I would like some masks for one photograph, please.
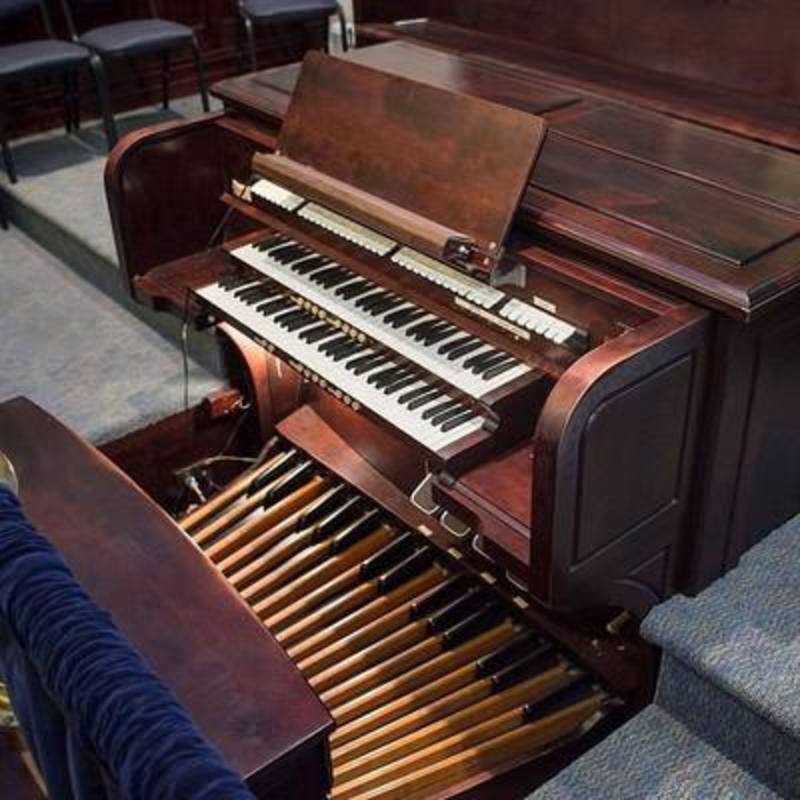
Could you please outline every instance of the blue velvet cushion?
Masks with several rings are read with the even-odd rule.
[[[0,79],[6,80],[32,74],[76,68],[87,61],[90,54],[84,47],[67,42],[50,39],[42,39],[0,47]]]
[[[254,18],[266,22],[295,22],[327,16],[337,12],[338,4],[335,0],[245,0],[244,7],[247,13]]]
[[[191,28],[171,21],[150,18],[150,19],[131,20],[92,29],[80,36],[79,41],[98,53],[106,55],[131,55],[162,51],[189,44],[192,40],[193,32]]]
[[[47,779],[51,796],[60,800],[93,800],[110,797],[132,800],[254,800],[253,795],[223,761],[221,755],[204,740],[171,692],[161,683],[118,630],[107,613],[98,608],[78,584],[61,556],[25,519],[16,496],[0,484],[0,668],[29,743]]]

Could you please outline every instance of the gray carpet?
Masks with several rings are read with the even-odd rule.
[[[532,800],[593,800],[597,798],[800,798],[800,516],[767,537],[744,556],[738,567],[693,599],[678,596],[652,611],[642,626],[643,636],[664,649],[655,703],[532,796]]]
[[[642,628],[644,636],[667,651],[722,690],[734,696],[777,728],[800,741],[800,517],[773,533],[745,554],[738,567],[693,599],[676,597],[651,612]]]
[[[183,373],[181,352],[172,343],[83,279],[21,233],[13,230],[0,233],[0,402],[20,394],[29,397],[78,432],[97,443],[107,441],[162,418],[183,408]],[[195,401],[221,385],[222,381],[192,360],[190,364],[190,398]]]
[[[678,722],[659,706],[651,705],[582,758],[532,795],[531,800],[780,800],[777,795]]]
[[[117,260],[105,195],[103,176],[106,158],[106,144],[101,125],[96,121],[88,121],[76,135],[67,135],[62,128],[12,142],[12,150],[20,181],[13,185],[9,183],[4,172],[0,169],[0,188],[12,196],[14,201],[43,216],[64,230],[77,234],[83,243],[105,261],[110,269],[116,270]],[[172,101],[170,109],[165,111],[161,107],[145,108],[117,116],[119,135],[148,125],[200,114],[202,109],[198,95]],[[212,109],[220,108],[218,101],[213,101]]]

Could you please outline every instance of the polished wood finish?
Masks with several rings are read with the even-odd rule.
[[[471,241],[483,257],[493,260],[505,240],[509,227],[542,145],[546,126],[543,120],[499,104],[491,106],[472,96],[433,87],[394,74],[316,53],[307,54],[278,141],[280,155],[399,209],[390,217],[391,207],[381,214],[380,204],[363,221],[367,226],[395,221],[388,235],[440,259],[450,254],[437,242],[444,234],[424,226],[440,226]],[[360,207],[357,195],[344,212],[358,220]],[[454,174],[459,174],[459,192],[455,197],[449,188]],[[352,115],[352,103],[360,104],[360,114]],[[412,216],[404,223],[402,211]],[[330,199],[337,211],[336,198]]]
[[[321,798],[327,787],[325,736],[331,719],[272,637],[259,624],[168,516],[105,458],[27,400],[14,400],[0,405],[0,448],[10,456],[20,476],[20,496],[28,517],[51,539],[94,600],[112,614],[118,626],[185,706],[201,730],[260,797],[297,789],[292,773],[301,770],[308,778],[294,796]],[[125,564],[122,571],[108,569],[111,564]]]
[[[610,695],[599,686],[586,683],[583,669],[538,634],[487,578],[470,572],[451,554],[439,552],[435,569],[418,576],[406,571],[401,580],[412,603],[376,618],[368,614],[345,640],[336,635],[334,645],[345,644],[334,661],[321,666],[302,659],[298,665],[341,727],[333,736],[331,798],[362,798],[378,792],[414,791],[433,785],[447,797],[462,790],[469,781],[485,781],[487,771],[499,777],[528,758],[533,772],[538,772],[539,751],[547,744],[571,746],[567,734],[577,743],[592,726],[580,727],[592,717],[594,723],[611,712]],[[370,485],[347,453],[342,453],[351,467],[345,472],[362,480],[336,496],[331,524],[320,524],[322,541],[307,540],[300,551],[301,561],[277,543],[265,600],[280,595],[285,568],[295,563],[301,579],[359,547],[359,541],[344,541],[355,510],[376,518],[374,499],[362,495]],[[378,512],[406,543],[399,556],[403,565],[408,552],[425,552],[434,532],[412,532],[395,512],[407,510],[405,501]],[[302,410],[291,416],[301,424],[284,426],[295,439],[282,445],[289,453],[302,449],[298,436],[309,411]],[[504,749],[507,734],[524,728],[539,746]],[[317,637],[312,630],[300,641],[312,660],[324,652],[307,644]],[[397,564],[396,544],[383,551],[382,569]],[[433,570],[439,584],[431,593],[420,579]],[[349,607],[344,603],[333,621],[350,619]],[[322,477],[331,467],[318,461],[312,474]],[[259,598],[247,597],[247,587],[238,590],[255,611]],[[370,572],[355,579],[366,587],[375,576]],[[339,600],[350,594],[349,584],[334,591]],[[272,515],[277,505],[268,503],[261,514]],[[298,650],[290,647],[288,654],[297,664]],[[445,761],[453,768],[443,773],[437,766]],[[356,506],[351,506],[354,491],[359,493]],[[328,551],[320,563],[320,546]],[[361,609],[372,604],[368,594]],[[304,508],[310,514],[313,502]]]
[[[696,490],[691,512],[696,554],[682,556],[682,590],[694,592],[735,563],[746,548],[797,510],[796,492],[789,485],[798,468],[790,450],[764,438],[771,416],[786,410],[780,429],[794,442],[797,428],[791,418],[791,382],[800,380],[796,360],[760,360],[756,369],[740,369],[773,342],[777,356],[784,342],[796,335],[789,320],[798,301],[797,179],[799,142],[786,106],[664,73],[645,73],[617,63],[538,46],[535,37],[549,35],[548,25],[526,34],[527,17],[511,23],[517,6],[512,2],[500,14],[495,5],[472,3],[454,25],[454,9],[439,8],[443,20],[396,27],[366,27],[366,34],[396,43],[353,52],[350,57],[390,72],[403,70],[435,85],[453,85],[489,100],[520,107],[525,101],[524,83],[530,81],[532,103],[543,87],[573,98],[569,105],[542,111],[551,128],[518,220],[517,253],[529,253],[534,266],[521,279],[516,268],[508,271],[508,280],[530,287],[543,264],[574,280],[581,263],[603,263],[607,279],[618,281],[622,270],[673,291],[713,311],[713,343],[708,357],[718,378],[712,381],[703,407]],[[297,71],[288,68],[264,72],[238,94],[229,82],[219,92],[237,118],[245,119],[247,102],[258,102],[258,113],[280,118]],[[753,406],[758,418],[746,415],[749,399],[760,384],[785,387],[770,413],[763,402]],[[666,27],[690,23],[690,12],[670,10]],[[717,9],[724,29],[741,12]],[[758,496],[750,490],[756,474],[765,474]],[[416,58],[423,44],[434,56]],[[505,27],[502,37],[493,26],[500,19]],[[514,534],[504,537],[513,551]],[[589,6],[569,5],[587,14]]]

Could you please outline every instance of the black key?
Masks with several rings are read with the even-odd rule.
[[[274,249],[269,253],[270,257],[275,259],[284,264],[282,260],[288,255],[292,261],[291,256],[301,252],[301,246],[296,243],[288,243]]]
[[[353,276],[348,270],[341,269],[338,274],[330,276],[323,282],[323,286],[328,289],[338,286],[348,281],[352,280]]]
[[[257,307],[257,311],[266,316],[294,307],[294,304],[292,300],[285,298],[281,298],[276,300],[268,302]]]
[[[326,349],[327,354],[332,358],[338,360],[337,356],[343,353],[345,354],[341,357],[346,357],[351,350],[354,341],[348,337],[347,341],[342,343],[336,344]]]
[[[355,368],[353,371],[355,375],[361,375],[389,363],[389,358],[381,356],[379,356],[377,360],[372,361]]]
[[[418,339],[422,339],[434,326],[438,324],[438,320],[426,320],[410,327],[405,330],[405,335],[411,338]]]
[[[466,359],[461,366],[466,369],[478,366],[493,359],[498,355],[501,355],[501,352],[497,350],[489,350]]]
[[[396,376],[404,372],[403,368],[394,366],[373,374],[368,377],[367,381],[368,383],[376,386],[376,388],[382,388],[389,383],[393,381]]]
[[[346,300],[350,300],[376,288],[372,282],[366,280],[337,289],[335,293]]]
[[[446,396],[446,394],[439,390],[437,390],[432,393],[425,395],[419,397],[407,404],[409,410],[415,410]]]
[[[389,295],[389,291],[378,291],[367,295],[363,295],[356,301],[355,305],[357,308],[368,309],[372,304]]]
[[[318,256],[319,257],[306,259],[296,263],[291,266],[291,270],[300,275],[305,275],[332,263],[330,260],[324,257]]]
[[[256,249],[262,252],[277,246],[282,243],[289,243],[289,238],[282,234],[276,234],[276,235],[263,240],[254,245]]]
[[[447,356],[448,360],[454,361],[483,346],[483,342],[477,339],[450,351]]]
[[[314,255],[313,251],[301,245],[298,245],[293,248],[281,252],[278,256],[270,256],[273,258],[284,264],[290,264],[298,260],[303,259],[308,256]]]
[[[354,370],[380,357],[379,354],[371,351],[370,353],[350,361],[345,365],[348,370]]]
[[[243,287],[236,289],[233,293],[235,298],[242,299],[254,293],[257,293],[261,291],[267,286],[262,282],[257,284]]]
[[[441,427],[442,432],[448,432],[455,429],[474,418],[478,416],[477,412],[470,410],[470,411],[449,420],[444,423]]]
[[[284,290],[277,288],[265,288],[261,292],[246,299],[245,302],[250,305],[281,296],[282,296]]]
[[[384,393],[387,395],[392,395],[399,391],[412,385],[419,380],[419,376],[416,374],[412,374],[407,377],[396,379],[384,388]]]
[[[404,303],[406,301],[401,297],[394,297],[383,301],[382,303],[373,305],[370,310],[370,314],[373,316],[377,316],[390,310]]]
[[[430,419],[445,411],[453,408],[457,408],[461,406],[461,401],[451,399],[429,408],[422,413],[422,419]]]
[[[274,318],[273,322],[283,327],[286,323],[291,323],[298,319],[306,316],[307,312],[301,309],[295,309],[279,315]]]
[[[484,375],[490,369],[503,363],[510,358],[507,354],[501,354],[485,362],[480,365],[472,368],[472,372],[478,375]]]
[[[342,360],[347,357],[360,353],[367,349],[366,345],[354,342],[347,348],[340,348],[333,357],[333,360],[337,362]]]
[[[455,407],[442,412],[431,418],[431,424],[438,427],[455,418],[464,415],[469,409],[465,405],[460,404]]]
[[[515,366],[519,363],[516,359],[511,359],[487,370],[483,375],[483,379],[488,381],[502,374]]]
[[[339,346],[350,342],[352,340],[347,336],[343,335],[322,343],[317,349],[321,352],[325,353]]]
[[[326,323],[303,332],[300,336],[300,338],[305,340],[308,344],[314,344],[333,334],[335,329]]]
[[[250,276],[239,273],[232,273],[234,274],[226,275],[219,279],[218,286],[228,291],[231,291],[246,284],[252,283],[254,279]]]
[[[395,303],[398,299],[401,303],[403,298],[397,298],[397,296],[390,292],[388,292],[382,296],[373,295],[365,302],[362,308],[374,315],[380,314],[380,309],[386,310],[387,304]]]
[[[473,341],[477,341],[470,335],[465,335],[465,336],[457,338],[445,343],[438,349],[438,353],[444,355],[461,346],[472,342]]]
[[[326,268],[316,272],[309,277],[310,282],[320,285],[324,285],[329,278],[336,277],[342,273],[342,268],[337,266]]]
[[[400,330],[415,322],[428,312],[421,310],[420,311],[416,311],[408,318],[393,322],[392,325],[395,329]]]
[[[303,329],[316,322],[316,318],[312,315],[306,313],[304,316],[297,319],[295,321],[284,326],[288,331],[292,332]]]
[[[414,400],[419,397],[432,391],[434,387],[431,385],[427,384],[402,395],[398,400],[400,404],[405,404]]]
[[[427,313],[425,310],[412,308],[405,310],[397,311],[387,316],[384,320],[385,323],[390,324],[395,328],[399,329],[414,322]]]
[[[458,329],[451,325],[447,324],[425,337],[424,344],[427,346],[431,346],[453,335]]]

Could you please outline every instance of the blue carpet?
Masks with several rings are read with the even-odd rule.
[[[665,655],[662,662],[655,702],[698,737],[712,744],[718,751],[782,796],[789,798],[800,798],[800,741],[787,735],[761,716],[755,713],[737,697],[724,691],[672,656]],[[764,662],[764,678],[768,683],[771,663]]]
[[[722,800],[779,800],[779,796],[694,734],[657,705],[651,705],[587,754],[531,795],[530,800]]]
[[[800,520],[799,516],[774,532],[744,555],[737,567],[694,599],[676,597],[651,612],[642,628],[643,635],[725,692],[733,696],[780,731],[800,742]]]
[[[0,401],[19,395],[27,396],[77,431],[98,444],[107,441],[181,410],[183,402],[183,374],[181,353],[176,347],[109,297],[93,287],[21,233],[13,230],[0,233]],[[221,379],[191,360],[190,365],[190,400],[195,401],[222,385]]]

